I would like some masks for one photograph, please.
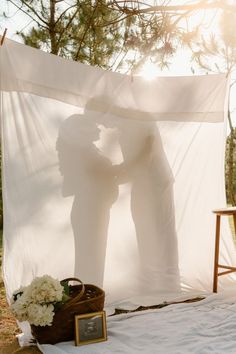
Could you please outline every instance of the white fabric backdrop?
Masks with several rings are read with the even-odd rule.
[[[158,78],[149,83],[138,77],[133,78],[76,63],[6,40],[1,49],[1,100],[3,168],[4,228],[4,252],[3,273],[8,296],[18,287],[29,283],[35,276],[50,274],[61,279],[75,274],[85,282],[92,282],[105,288],[107,305],[128,298],[144,303],[144,296],[178,292],[182,289],[211,291],[212,285],[214,242],[214,217],[211,209],[225,206],[224,177],[224,156],[225,134],[224,110],[227,105],[227,78],[223,75],[214,75],[191,77]],[[221,249],[223,261],[231,264],[236,263],[235,250],[226,221],[223,225]],[[221,278],[223,284],[232,282],[232,276]]]

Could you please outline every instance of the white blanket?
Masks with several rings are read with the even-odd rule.
[[[170,305],[162,309],[115,316],[107,318],[108,336],[108,341],[79,347],[75,347],[73,342],[61,343],[55,346],[47,345],[41,345],[40,348],[44,354],[140,354],[138,353],[147,354],[205,354],[212,353],[217,354],[232,353],[236,353],[236,287],[231,290],[226,291],[222,294],[212,295],[205,299],[198,302],[185,304]]]

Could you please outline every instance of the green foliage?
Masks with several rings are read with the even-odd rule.
[[[92,65],[99,66],[107,69],[128,71],[132,68],[137,71],[148,58],[161,67],[169,66],[169,60],[174,54],[183,37],[186,42],[188,31],[180,26],[175,14],[162,11],[142,13],[142,6],[137,2],[113,2],[108,2],[104,0],[69,0],[65,1],[57,0],[8,0],[14,5],[29,16],[33,21],[33,26],[27,32],[19,33],[26,44],[61,56]],[[188,38],[194,35],[194,30]]]
[[[64,280],[60,282],[64,289],[64,293],[68,296],[70,295],[70,290],[69,286],[68,281]]]
[[[125,47],[126,39],[124,33],[128,34],[131,27],[135,25],[135,19],[120,21],[117,13],[112,6],[108,6],[106,0],[95,0],[97,1],[86,0],[78,1],[74,0],[69,3],[63,1],[59,2],[55,0],[47,1],[42,1],[35,0],[27,1],[16,1],[14,2],[34,18],[35,25],[26,33],[19,33],[23,39],[25,44],[41,49],[45,50],[54,54],[92,65],[110,69],[112,67],[117,55],[121,55]]]
[[[228,204],[233,205],[235,205],[236,195],[236,128],[233,128],[230,134],[227,138],[226,145],[225,167],[226,192],[226,195]]]
[[[2,236],[3,220],[3,209],[2,192],[2,167],[1,163],[2,159],[1,147],[0,150],[0,249],[2,245]],[[0,256],[1,258],[1,253]]]
[[[41,49],[42,45],[42,43],[44,43],[46,44],[48,40],[48,36],[46,34],[45,30],[41,30],[34,27],[30,30],[30,32],[31,33],[27,34],[22,33],[20,34],[25,44],[38,49]]]

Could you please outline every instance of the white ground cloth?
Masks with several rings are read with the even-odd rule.
[[[172,305],[159,310],[123,315],[108,318],[107,322],[108,332],[108,341],[80,347],[75,347],[73,342],[61,343],[55,346],[43,345],[40,348],[44,354],[137,354],[187,354],[191,353],[196,354],[211,354],[235,353],[236,343],[236,336],[235,332],[236,320],[236,287],[229,292],[225,292],[221,295],[214,295],[210,296],[206,299],[196,303]]]
[[[227,80],[224,75],[169,78],[159,78],[151,82],[105,71],[59,58],[7,40],[1,50],[1,101],[3,154],[4,240],[4,279],[8,295],[19,286],[27,284],[35,277],[46,273],[61,279],[75,274],[85,282],[91,282],[105,287],[107,304],[133,297],[143,297],[147,295],[157,297],[160,293],[177,292],[182,288],[211,291],[214,247],[214,217],[211,210],[225,205],[224,180],[224,154],[225,134],[224,109],[227,102]],[[221,250],[222,263],[236,263],[233,243],[225,223],[223,227]],[[231,282],[231,277],[223,277],[222,282]]]

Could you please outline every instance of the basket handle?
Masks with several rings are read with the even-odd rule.
[[[78,282],[82,285],[81,291],[72,299],[68,300],[68,302],[66,302],[63,306],[64,308],[69,306],[78,301],[83,295],[85,291],[85,287],[84,283],[79,279],[77,278],[65,278],[67,279],[63,279],[61,282],[77,281]]]

